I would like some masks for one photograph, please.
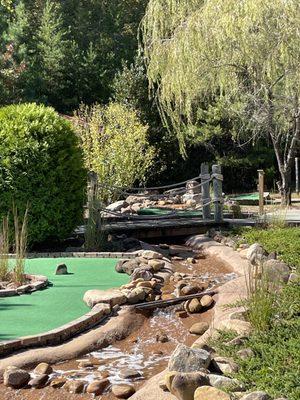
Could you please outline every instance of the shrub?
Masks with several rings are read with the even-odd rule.
[[[51,108],[34,104],[10,105],[0,109],[0,216],[6,215],[14,202],[20,213],[24,214],[28,203],[29,209],[28,221],[29,243],[43,242],[47,239],[62,239],[71,232],[81,219],[85,194],[86,178],[81,151],[78,145],[78,139],[69,122],[62,118]]]
[[[125,187],[144,180],[146,173],[152,162],[154,154],[153,148],[149,144],[147,138],[148,127],[141,123],[135,111],[123,105],[116,103],[112,103],[107,106],[102,106],[97,104],[91,107],[81,106],[76,115],[76,125],[80,136],[85,159],[86,167],[91,171],[97,174],[99,185],[112,186],[120,186]],[[101,200],[107,201],[113,199],[112,192],[101,190]]]

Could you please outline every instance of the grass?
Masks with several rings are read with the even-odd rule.
[[[239,234],[243,236],[248,243],[251,244],[258,242],[263,245],[265,249],[269,252],[276,251],[278,255],[282,260],[291,265],[295,267],[299,270],[300,268],[300,228],[295,228],[283,227],[281,228],[257,229],[246,229],[240,230]]]
[[[211,344],[221,355],[232,357],[240,366],[239,372],[233,376],[240,380],[244,385],[246,390],[252,391],[259,390],[265,391],[275,398],[280,396],[293,400],[299,400],[300,396],[300,380],[299,376],[300,366],[300,343],[299,339],[300,325],[299,313],[300,305],[299,286],[295,284],[286,286],[280,295],[277,299],[277,313],[273,313],[272,324],[267,332],[254,332],[244,346],[224,346],[224,342],[236,336],[236,334],[228,332],[222,332],[220,338]],[[237,351],[245,347],[253,349],[254,356],[249,359],[245,360],[240,359],[236,354]]]
[[[0,281],[4,281],[7,279],[9,272],[9,260],[8,256],[10,244],[9,246],[9,220],[8,216],[7,216],[3,218],[2,223],[2,228],[0,234]]]
[[[258,390],[265,391],[275,398],[280,396],[293,400],[300,400],[300,342],[299,338],[300,326],[300,281],[284,286],[281,290],[276,292],[270,283],[262,277],[261,281],[250,278],[248,285],[249,296],[248,309],[248,317],[254,329],[247,342],[243,347],[231,346],[224,346],[224,342],[236,336],[236,334],[228,332],[222,332],[220,338],[212,344],[220,355],[229,356],[235,359],[240,364],[240,371],[234,376],[244,384],[246,389],[251,391]],[[299,271],[300,267],[300,228],[275,227],[267,229],[245,229],[238,231],[249,244],[258,242],[264,246],[268,252],[276,251],[282,260],[292,265]],[[236,354],[239,349],[244,347],[251,348],[255,355],[247,360],[240,359]]]

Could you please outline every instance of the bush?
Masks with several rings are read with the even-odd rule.
[[[81,219],[85,194],[86,174],[83,165],[83,159],[76,135],[69,122],[62,118],[51,108],[34,104],[10,105],[0,109],[0,216],[6,215],[14,202],[22,214],[29,204],[28,226],[29,238],[29,243],[36,243],[51,239],[62,239],[72,232]]]
[[[101,190],[101,185],[108,187],[115,186],[128,187],[135,183],[144,181],[147,171],[151,165],[153,159],[154,153],[153,147],[150,147],[147,139],[148,127],[140,122],[136,112],[123,105],[116,103],[111,103],[107,106],[102,106],[97,104],[91,107],[81,106],[76,116],[76,124],[80,136],[87,169],[97,174],[101,193],[100,200],[107,201],[112,200],[120,194],[105,190]]]

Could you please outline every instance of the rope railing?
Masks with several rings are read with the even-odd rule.
[[[168,189],[162,193],[156,195],[159,196],[158,201],[166,197],[181,195],[189,192],[193,195],[197,195],[197,201],[202,203],[196,205],[195,207],[189,207],[185,208],[185,211],[196,211],[203,210],[203,218],[210,219],[211,217],[210,205],[214,205],[215,213],[214,212],[216,222],[220,222],[223,218],[223,205],[224,201],[222,193],[222,188],[223,176],[221,172],[221,168],[217,165],[213,165],[212,174],[204,172],[209,172],[207,164],[202,164],[201,169],[202,173],[197,176],[187,180],[173,184],[153,187],[123,187],[99,183],[97,185],[102,188],[114,193],[116,192],[121,195],[128,196],[145,196],[146,192]],[[116,216],[114,217],[130,220],[142,219],[157,220],[179,216],[180,210],[175,209],[168,212],[163,215],[142,215],[144,216],[118,211],[113,211],[104,207],[100,207],[98,210],[105,216]],[[214,195],[211,199],[209,186],[212,181],[213,185]],[[189,189],[185,185],[192,181],[196,181],[194,185]],[[197,182],[200,178],[202,182]],[[138,193],[142,191],[145,193]],[[207,168],[202,168],[204,166]]]

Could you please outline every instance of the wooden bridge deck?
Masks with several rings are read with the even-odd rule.
[[[224,219],[224,221],[220,223],[216,223],[213,219],[205,219],[192,217],[190,218],[184,218],[180,218],[140,219],[124,219],[126,218],[119,219],[115,218],[111,219],[106,219],[103,225],[103,229],[108,233],[117,234],[126,234],[139,239],[148,238],[184,236],[204,233],[209,229],[215,227],[228,227],[231,225],[254,225],[256,221],[248,219]],[[84,234],[84,227],[80,227],[76,232],[78,234]]]

